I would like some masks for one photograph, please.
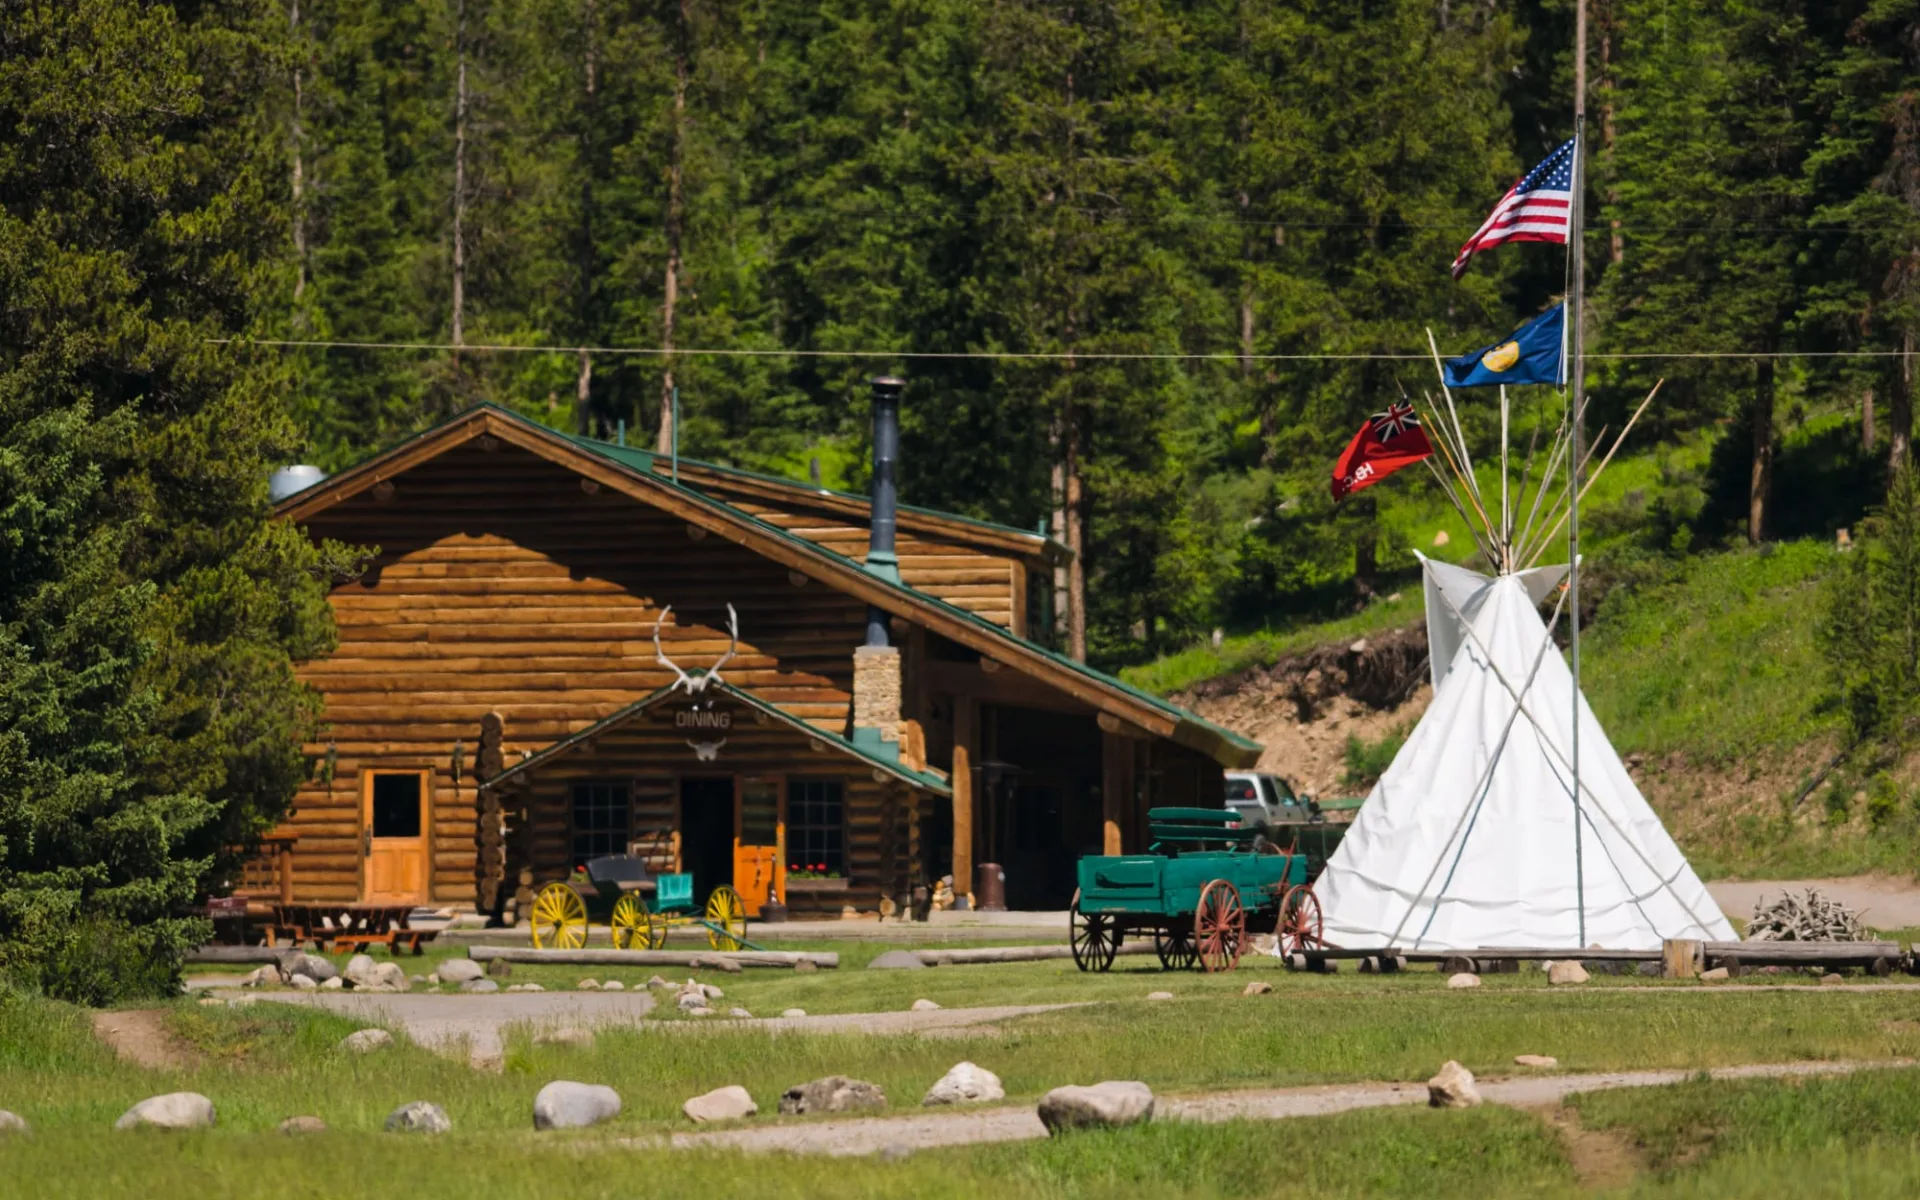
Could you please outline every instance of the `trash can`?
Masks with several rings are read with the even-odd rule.
[[[1005,870],[997,863],[981,863],[975,868],[974,908],[980,911],[1006,911],[1005,894]]]

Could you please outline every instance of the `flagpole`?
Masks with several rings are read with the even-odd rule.
[[[1574,120],[1575,132],[1568,244],[1570,285],[1568,334],[1572,345],[1571,394],[1571,451],[1568,457],[1569,481],[1569,557],[1570,647],[1572,686],[1571,766],[1574,813],[1574,847],[1577,917],[1577,947],[1586,948],[1580,755],[1581,675],[1579,573],[1579,520],[1580,474],[1583,457],[1584,399],[1584,256],[1583,249],[1585,176],[1584,165],[1587,76],[1587,0],[1576,0],[1574,82]]]

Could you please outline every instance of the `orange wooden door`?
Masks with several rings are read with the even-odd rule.
[[[362,900],[368,903],[424,903],[429,897],[429,860],[427,798],[429,772],[422,770],[366,772],[363,794],[362,850],[364,861]]]
[[[737,796],[736,835],[734,843],[734,887],[743,899],[749,916],[759,916],[764,903],[783,901],[785,880],[784,845],[785,824],[784,793],[781,778],[741,778]]]

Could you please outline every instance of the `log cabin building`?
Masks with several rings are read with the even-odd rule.
[[[1223,768],[1252,765],[1259,746],[1029,640],[1046,618],[1041,600],[1065,550],[1038,534],[894,503],[898,381],[875,381],[875,499],[559,433],[485,404],[278,502],[277,513],[318,537],[379,548],[367,571],[330,593],[340,639],[334,654],[299,669],[325,702],[321,740],[307,748],[315,769],[277,838],[292,838],[292,893],[297,900],[472,906],[494,913],[593,856],[630,850],[694,877],[697,900],[718,883],[734,883],[753,912],[775,900],[797,915],[869,912],[949,873],[960,896],[973,892],[976,863],[1000,864],[1011,908],[1065,907],[1078,854],[1140,849],[1149,805],[1220,802]]]

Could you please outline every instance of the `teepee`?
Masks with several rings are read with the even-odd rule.
[[[1565,421],[1549,450],[1530,505],[1524,504],[1533,455],[1530,447],[1516,493],[1509,490],[1507,392],[1500,389],[1501,441],[1498,503],[1482,495],[1444,377],[1440,403],[1427,398],[1425,420],[1446,471],[1427,463],[1467,523],[1494,576],[1422,558],[1433,695],[1428,709],[1368,798],[1315,886],[1325,914],[1325,939],[1334,946],[1415,949],[1658,949],[1663,939],[1735,940],[1734,932],[1625,769],[1583,697],[1550,632],[1564,609],[1566,566],[1533,567],[1565,520],[1568,487],[1542,509],[1570,445]],[[1656,385],[1599,464],[1603,468],[1659,389]],[[1539,607],[1557,594],[1552,618],[1542,621]]]

